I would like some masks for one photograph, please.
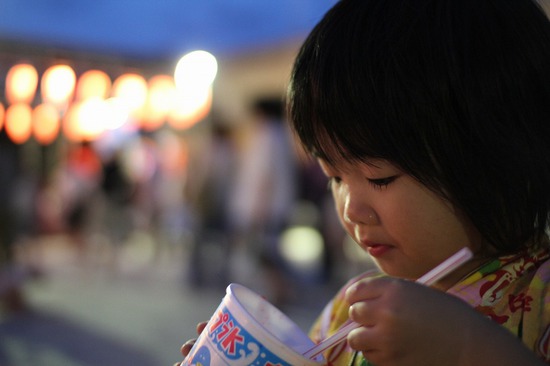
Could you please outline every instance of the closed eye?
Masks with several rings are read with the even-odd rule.
[[[369,183],[377,189],[382,189],[387,188],[387,186],[396,180],[399,176],[400,175],[394,175],[396,176],[392,176],[384,178],[371,179],[367,179]]]

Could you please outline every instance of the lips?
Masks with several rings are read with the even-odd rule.
[[[371,256],[375,258],[379,258],[381,257],[393,248],[393,246],[373,242],[369,241],[361,241],[361,244]]]
[[[385,245],[374,245],[376,246],[371,246],[367,248],[368,253],[372,256],[376,258],[382,257],[385,254],[390,250],[392,249],[392,247]]]

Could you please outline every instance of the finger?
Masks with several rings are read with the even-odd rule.
[[[348,335],[347,341],[349,346],[354,350],[362,352],[365,358],[369,360],[374,364],[379,365],[395,365],[397,364],[402,365],[403,363],[396,362],[395,357],[399,357],[400,352],[398,352],[394,346],[397,340],[384,332],[382,332],[376,327],[360,327],[351,331]]]
[[[371,327],[375,325],[377,317],[373,302],[374,300],[365,300],[352,304],[349,308],[349,318],[355,322],[360,324],[364,326]]]
[[[193,339],[186,342],[186,343],[182,345],[181,349],[181,353],[184,357],[188,355],[191,349],[195,343],[196,339]]]
[[[199,334],[200,335],[206,326],[207,324],[207,322],[202,322],[198,324],[197,323],[196,331],[197,329],[197,334]]]
[[[346,291],[345,297],[348,302],[352,304],[358,301],[374,298],[380,296],[378,291],[376,291],[377,287],[376,281],[372,278],[368,278],[359,281],[351,285]]]
[[[351,285],[346,291],[345,297],[348,303],[352,304],[359,301],[379,298],[391,287],[399,283],[398,279],[386,277],[381,277],[377,278],[367,278],[359,281]]]
[[[353,330],[348,334],[347,341],[349,346],[353,349],[358,351],[367,352],[371,352],[376,349],[375,344],[375,340],[372,339],[372,328],[368,327],[363,327],[363,326]]]

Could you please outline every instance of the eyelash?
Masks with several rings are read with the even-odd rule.
[[[384,178],[374,179],[367,179],[368,183],[374,187],[376,189],[383,189],[385,188],[394,181],[399,176],[395,175],[397,176],[392,176]],[[339,177],[329,177],[328,180],[328,184],[327,188],[330,189],[332,188],[333,184],[337,184],[341,182],[341,178]]]
[[[394,181],[397,177],[398,176],[392,176],[390,177],[383,178],[377,179],[368,179],[368,182],[376,189],[383,189],[385,188]]]

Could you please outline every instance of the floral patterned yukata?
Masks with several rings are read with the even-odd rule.
[[[550,364],[550,250],[545,248],[531,253],[524,252],[520,254],[504,256],[487,263],[452,287],[446,292],[464,300],[477,310],[503,326],[517,336],[542,359]],[[327,306],[312,328],[310,335],[314,341],[318,342],[334,332],[348,321],[348,305],[344,299],[345,290],[353,283],[363,278],[381,275],[376,272],[368,272],[353,279],[344,286]],[[373,365],[363,358],[362,354],[355,352],[344,342],[324,354],[328,366],[366,366]]]

